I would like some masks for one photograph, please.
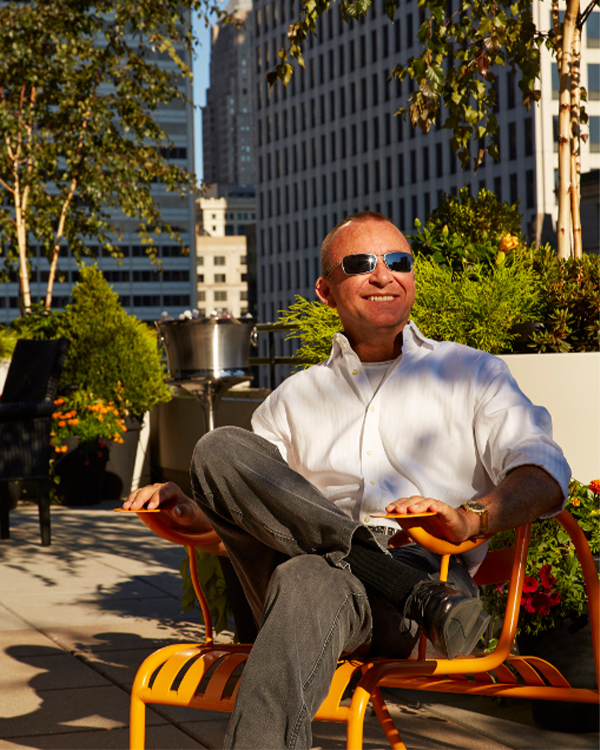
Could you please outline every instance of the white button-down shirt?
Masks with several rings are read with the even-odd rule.
[[[503,361],[487,353],[451,342],[438,342],[425,338],[411,321],[404,329],[403,354],[390,364],[378,388],[374,392],[362,364],[343,334],[335,333],[331,355],[327,361],[287,378],[256,411],[252,420],[253,430],[275,444],[288,464],[318,488],[322,493],[353,519],[371,526],[394,523],[370,517],[372,513],[380,513],[395,499],[417,495],[434,498],[457,508],[464,501],[485,496],[512,470],[521,465],[539,465],[555,478],[567,496],[570,469],[560,449],[552,439],[551,415],[544,408],[533,405],[520,390]]]

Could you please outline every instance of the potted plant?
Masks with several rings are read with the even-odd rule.
[[[113,402],[106,402],[83,390],[77,390],[55,400],[56,411],[52,414],[53,420],[51,435],[51,444],[54,448],[53,473],[57,483],[57,493],[60,500],[66,505],[71,506],[96,504],[101,500],[104,475],[108,457],[108,443],[122,444],[127,430],[124,420]]]
[[[555,665],[575,687],[595,686],[594,663],[584,578],[573,544],[561,525],[553,519],[543,519],[532,524],[528,558],[517,631],[517,645],[523,653],[538,656]],[[593,555],[598,556],[600,544],[600,480],[595,480],[587,485],[571,480],[567,508],[582,529]],[[533,714],[536,721],[547,728],[565,731],[597,731],[598,711],[592,706],[533,700]],[[482,587],[483,606],[493,618],[492,631],[499,631],[506,603],[506,585]],[[490,549],[500,549],[511,545],[514,540],[514,531],[508,531],[494,536],[490,542]],[[489,646],[493,647],[496,641],[492,636]]]
[[[66,306],[61,322],[62,331],[71,341],[70,351],[60,381],[60,387],[64,391],[73,386],[106,402],[112,402],[126,422],[127,430],[122,443],[111,443],[102,497],[112,499],[128,495],[131,487],[138,441],[145,414],[156,404],[171,399],[171,393],[164,379],[164,370],[159,350],[156,331],[123,309],[116,294],[105,280],[102,272],[95,265],[80,268],[79,279],[72,292],[72,302]]]
[[[59,384],[59,395],[64,396],[79,391],[106,404],[111,402],[125,420],[128,428],[122,442],[106,441],[110,451],[105,480],[104,497],[117,498],[127,494],[130,490],[138,439],[144,415],[157,403],[170,400],[171,393],[164,379],[164,371],[155,330],[124,310],[119,302],[119,298],[106,281],[102,273],[95,265],[80,267],[78,281],[72,291],[72,299],[63,312],[56,311],[48,312],[38,305],[29,315],[14,321],[11,326],[20,338],[55,338],[62,335],[70,339],[71,344]]]

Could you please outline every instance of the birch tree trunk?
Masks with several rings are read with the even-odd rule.
[[[571,254],[571,228],[572,220],[571,209],[572,203],[571,188],[571,146],[572,142],[571,133],[571,85],[574,42],[579,5],[579,0],[568,0],[562,30],[562,48],[559,72],[559,112],[558,153],[559,165],[558,208],[557,241],[559,258],[568,258]]]
[[[573,255],[577,258],[582,257],[582,246],[580,204],[580,176],[581,172],[580,133],[580,108],[581,104],[580,89],[581,59],[581,29],[576,26],[573,44],[573,55],[571,85],[571,206],[573,237]]]

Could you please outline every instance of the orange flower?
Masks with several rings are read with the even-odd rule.
[[[55,419],[61,418],[63,416],[62,413],[63,412],[58,411],[60,412],[55,412],[52,414],[52,418]]]
[[[66,422],[63,420],[62,420],[58,422],[58,426],[60,427],[64,427],[66,426]]]
[[[600,494],[600,479],[596,479],[596,480],[591,481],[589,485],[589,489],[595,494]]]
[[[518,238],[507,233],[502,239],[499,245],[499,250],[502,252],[509,252],[514,249],[520,244]]]
[[[57,398],[59,399],[55,399],[54,402],[55,405],[60,405],[64,403],[65,402],[63,398]]]
[[[71,419],[69,419],[68,422],[69,425],[76,425],[79,423],[79,419],[75,418]]]

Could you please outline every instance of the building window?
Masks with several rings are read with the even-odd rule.
[[[214,274],[214,283],[226,283],[226,275],[224,274]]]
[[[558,101],[559,97],[559,82],[558,67],[556,63],[552,63],[551,66],[552,93],[552,98]]]
[[[552,117],[553,121],[553,149],[556,154],[558,151],[558,125],[559,119],[556,115]]]
[[[589,15],[586,25],[587,33],[587,48],[596,48],[600,47],[600,12],[594,12]]]
[[[413,185],[417,183],[417,166],[416,151],[410,151],[410,166],[411,182]]]
[[[515,74],[509,70],[506,77],[507,79],[507,109],[514,109],[516,101],[515,84]]]
[[[508,123],[508,142],[509,160],[515,160],[517,157],[517,131],[515,122]]]
[[[526,207],[530,209],[535,207],[535,177],[534,170],[526,170]]]
[[[524,120],[525,142],[525,155],[529,156],[533,155],[534,151],[534,139],[533,122],[533,118],[529,117]]]
[[[600,100],[600,64],[588,64],[587,68],[588,74],[588,84],[587,88],[588,96],[588,100]]]
[[[223,302],[227,301],[227,291],[215,291],[214,294],[214,301],[217,302]]]
[[[590,152],[595,153],[600,152],[600,117],[596,116],[591,116],[589,119],[589,136]]]
[[[509,178],[510,203],[514,205],[518,200],[519,198],[518,191],[518,173],[511,173]]]
[[[197,301],[202,302],[204,302],[206,299],[206,293],[205,291],[201,291],[197,293]]]
[[[197,256],[196,263],[197,261],[197,265],[203,266],[204,264],[204,257],[202,256]]]
[[[441,142],[436,145],[436,177],[443,177],[443,148]]]
[[[494,192],[498,201],[498,202],[502,202],[502,178],[499,176],[494,179]]]
[[[214,256],[213,263],[216,266],[222,266],[226,265],[226,257],[224,256]]]
[[[204,274],[197,274],[197,282],[200,283],[204,283]]]
[[[399,153],[398,158],[398,184],[400,187],[404,186],[404,155]],[[405,222],[401,222],[402,225]]]

